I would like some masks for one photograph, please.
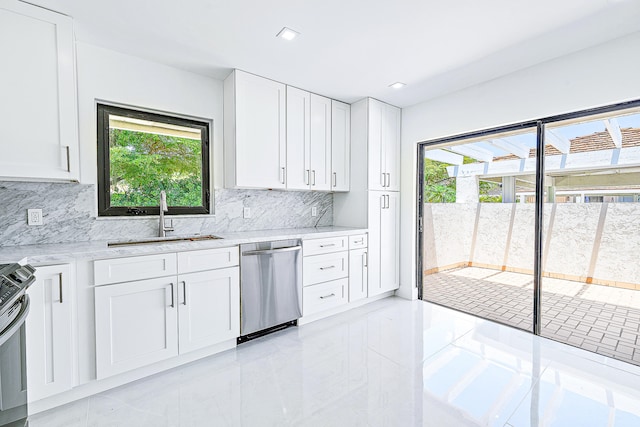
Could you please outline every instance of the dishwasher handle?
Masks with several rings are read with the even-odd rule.
[[[242,252],[242,256],[264,255],[269,254],[273,254],[283,252],[298,251],[302,249],[302,246],[297,246],[285,247],[281,248],[262,250],[255,250]]]

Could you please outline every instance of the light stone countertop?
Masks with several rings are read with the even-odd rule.
[[[26,258],[27,262],[36,265],[43,265],[72,262],[77,259],[90,260],[184,251],[226,247],[255,242],[276,240],[297,239],[308,239],[367,233],[367,228],[336,227],[329,227],[283,229],[214,233],[223,239],[194,241],[164,242],[160,240],[156,243],[116,246],[109,247],[107,241],[95,241],[71,243],[48,244],[0,247],[0,263],[15,262]],[[179,235],[168,235],[168,239],[182,237]],[[118,239],[113,242],[126,242],[126,239]],[[157,239],[152,236],[149,240]]]

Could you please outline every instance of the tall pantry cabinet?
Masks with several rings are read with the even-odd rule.
[[[399,288],[399,264],[400,152],[400,138],[401,112],[398,108],[370,98],[366,98],[351,105],[351,192],[334,195],[334,224],[338,226],[369,227],[369,270],[368,297],[376,296]]]

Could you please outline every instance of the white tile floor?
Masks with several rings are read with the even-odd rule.
[[[244,344],[233,350],[31,417],[31,427],[112,426],[455,426],[640,426],[640,368],[425,302],[389,298],[350,312],[297,328],[293,328]]]

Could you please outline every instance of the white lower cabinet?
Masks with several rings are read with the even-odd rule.
[[[349,278],[344,278],[336,280],[304,287],[303,292],[303,307],[304,315],[307,316],[348,303],[348,288]]]
[[[348,239],[347,235],[327,238],[303,240],[303,316],[309,316],[348,303],[349,279],[349,262]]]
[[[349,258],[348,251],[342,251],[333,253],[318,255],[304,257],[303,264],[303,283],[305,286],[313,284],[320,283],[348,276],[349,267],[348,262]]]
[[[176,281],[174,277],[135,281],[96,287],[95,292],[96,348],[97,379],[101,379],[119,373],[151,364],[178,355],[178,337]]]
[[[233,339],[239,336],[240,307],[239,284],[238,247],[191,252],[172,254],[178,260],[177,275],[97,286],[95,290],[96,355],[97,379],[101,379]],[[205,266],[201,260],[209,260],[209,270],[192,272]],[[149,257],[132,257],[128,259],[133,263],[139,258],[144,261]],[[94,263],[112,263],[112,260],[101,260]],[[95,276],[96,283],[103,283],[101,277]],[[162,263],[158,265],[159,272],[165,270]],[[156,274],[151,269],[148,274]],[[96,269],[96,274],[103,275]]]
[[[28,398],[31,402],[71,389],[73,384],[72,306],[73,300],[71,293],[71,268],[69,264],[40,267],[36,267],[36,280],[29,288],[27,292],[31,302],[31,307],[26,322],[26,350]]]
[[[368,251],[365,247],[364,249],[349,250],[349,301],[351,302],[361,300],[367,298],[368,294]]]
[[[179,352],[184,353],[238,337],[239,335],[240,308],[238,303],[239,299],[239,267],[233,267],[224,269],[179,275],[179,297],[178,314],[179,336]]]
[[[381,294],[385,292],[399,289],[399,192],[378,192],[371,191],[369,193],[368,214],[369,228],[368,247],[369,245],[368,292],[369,297]]]

